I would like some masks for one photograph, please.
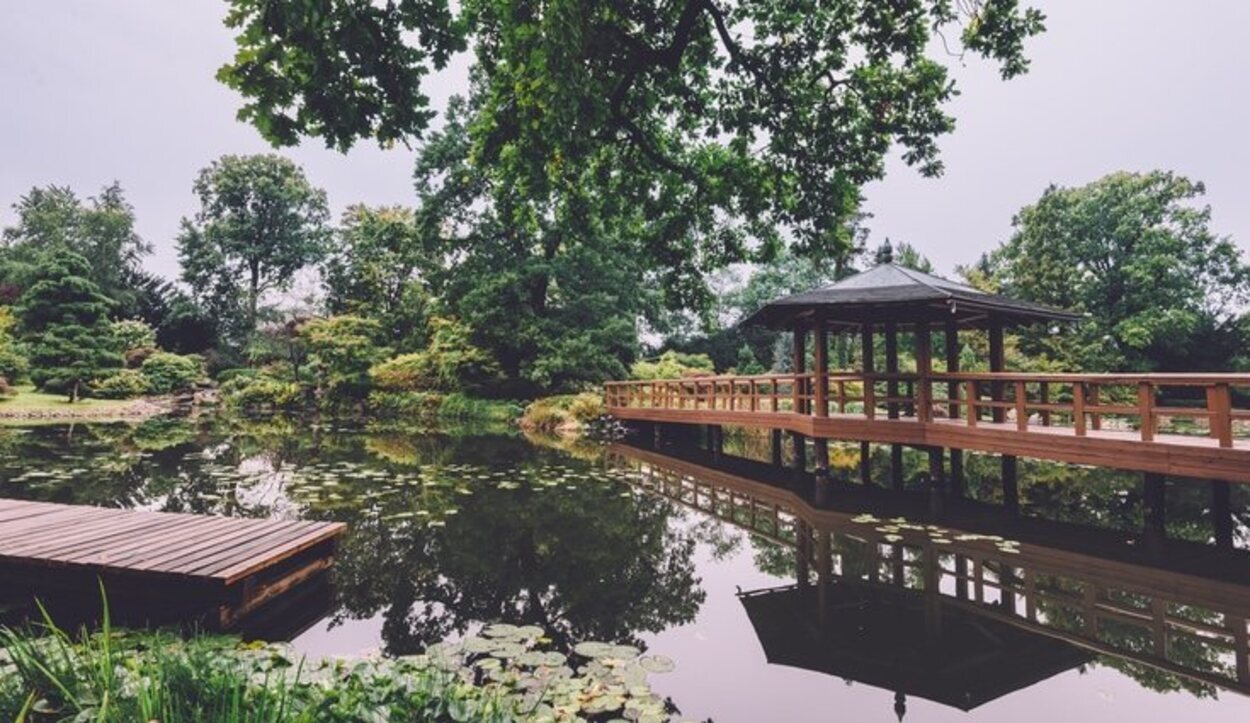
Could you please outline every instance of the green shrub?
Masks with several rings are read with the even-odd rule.
[[[491,421],[514,421],[524,412],[523,408],[517,403],[504,401],[476,398],[457,393],[453,393],[445,397],[441,406],[438,411],[438,417],[445,419]]]
[[[19,382],[27,377],[29,370],[29,361],[16,343],[9,342],[0,346],[0,374],[12,383]]]
[[[223,401],[230,407],[243,410],[280,409],[288,409],[298,406],[302,400],[302,389],[298,384],[265,377],[250,377],[238,376],[221,385],[220,390]]]
[[[224,369],[216,373],[216,381],[223,384],[239,377],[250,378],[255,378],[260,375],[259,371],[255,369],[247,367],[233,367]]]
[[[147,377],[139,371],[132,369],[124,369],[111,376],[92,384],[91,389],[93,396],[108,399],[129,399],[139,397],[147,393],[149,389],[149,383]]]
[[[375,391],[370,393],[368,400],[371,411],[378,416],[393,417],[432,418],[436,416],[443,402],[443,396],[437,393],[427,392],[409,392]]]
[[[374,365],[369,372],[374,387],[385,392],[415,392],[439,388],[439,380],[431,372],[426,353],[411,353],[394,357]]]
[[[670,350],[660,355],[657,359],[640,361],[633,364],[630,372],[631,378],[640,380],[661,379],[673,379],[694,376],[704,376],[716,373],[714,363],[707,354],[689,354]]]
[[[606,413],[603,395],[595,392],[585,392],[577,395],[569,402],[567,409],[570,416],[579,423],[584,424],[600,417]]]
[[[153,393],[162,394],[186,391],[194,388],[204,377],[203,359],[197,355],[181,355],[165,352],[158,352],[145,359],[139,370],[148,381],[148,386]]]
[[[148,348],[155,348],[157,344],[155,332],[152,327],[142,320],[134,319],[128,319],[110,322],[110,332],[115,342],[117,351],[124,353],[133,349]]]

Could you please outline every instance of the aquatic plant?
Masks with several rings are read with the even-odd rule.
[[[568,655],[551,649],[541,627],[489,625],[477,636],[435,645],[419,656],[303,660],[282,644],[244,643],[233,637],[200,635],[185,639],[171,633],[119,631],[110,626],[106,606],[101,630],[71,638],[45,615],[42,627],[28,631],[0,630],[0,718],[18,721],[211,721],[224,723],[310,721],[555,721],[626,719],[638,721],[668,721],[675,708],[651,690],[647,676],[672,670],[673,662],[660,656],[644,656],[634,647],[591,642],[577,645]]]

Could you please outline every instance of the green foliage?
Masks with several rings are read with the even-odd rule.
[[[117,353],[107,318],[110,302],[87,277],[89,266],[86,259],[69,251],[56,250],[41,258],[32,275],[33,282],[21,298],[22,331],[30,350],[31,378],[40,389],[66,391],[71,401],[76,401],[84,385],[91,380],[108,376],[109,372],[122,366],[121,356]]]
[[[381,326],[374,320],[348,315],[343,315],[311,320],[299,327],[299,336],[305,342],[318,396],[327,405],[334,406],[350,401],[363,401],[369,392],[371,367],[389,354],[389,350],[377,344],[381,334]]]
[[[1210,208],[1195,205],[1205,190],[1202,185],[1168,172],[1157,171],[1143,174],[1115,173],[1080,188],[1049,187],[1038,202],[1021,210],[1014,220],[1015,232],[1009,241],[983,259],[979,267],[990,282],[1006,294],[1089,314],[1073,333],[1049,335],[1043,329],[1021,333],[1021,349],[1029,354],[1045,354],[1071,368],[1092,371],[1125,371],[1226,369],[1244,345],[1235,315],[1250,298],[1250,269],[1231,240],[1217,236],[1209,229]]]
[[[479,390],[497,380],[500,374],[498,366],[487,352],[473,344],[467,326],[453,319],[435,317],[430,320],[430,343],[422,351],[398,356],[379,363],[369,370],[369,375],[375,385],[383,391],[463,391],[470,392]]]
[[[512,402],[477,398],[460,393],[453,393],[445,396],[437,412],[438,418],[448,420],[494,422],[513,422],[521,416],[523,410],[519,405]]]
[[[337,242],[324,261],[323,272],[327,293],[326,303],[331,313],[364,316],[378,321],[391,345],[400,352],[416,351],[425,344],[429,294],[425,278],[434,268],[435,254],[424,244],[416,226],[414,211],[401,207],[370,208],[359,204],[347,209],[337,233]]]
[[[1005,78],[1024,71],[1023,40],[1042,31],[1042,15],[1011,0],[953,4],[947,0],[898,4],[845,0],[799,7],[790,4],[696,1],[662,4],[632,0],[608,4],[565,0],[556,5],[396,3],[375,7],[345,0],[275,7],[261,0],[232,0],[227,24],[236,30],[237,55],[217,76],[246,97],[242,113],[271,142],[290,145],[312,135],[339,149],[367,137],[390,143],[421,137],[416,224],[421,240],[450,263],[434,279],[434,292],[498,361],[513,387],[524,392],[578,389],[622,374],[636,353],[639,319],[657,325],[664,310],[691,309],[706,316],[714,302],[707,275],[735,262],[768,260],[788,243],[801,255],[821,262],[846,260],[852,249],[862,186],[884,175],[885,159],[892,151],[927,175],[941,172],[936,141],[955,127],[945,108],[956,93],[940,36],[999,62]],[[422,87],[426,74],[466,48],[473,53],[470,94],[452,100],[437,132],[426,135],[433,117]]]
[[[6,720],[75,720],[117,723],[136,721],[187,721],[291,723],[315,721],[333,723],[368,720],[507,722],[535,718],[555,720],[556,708],[589,716],[632,710],[660,719],[666,704],[646,686],[647,670],[672,670],[671,660],[654,656],[639,659],[639,649],[594,642],[580,644],[572,657],[553,650],[541,627],[501,625],[488,627],[484,636],[467,638],[460,644],[435,644],[425,654],[392,660],[307,660],[281,645],[247,644],[234,637],[197,635],[186,641],[172,634],[113,630],[106,611],[101,631],[71,636],[46,618],[43,631],[0,630],[0,714]],[[567,663],[583,670],[566,678],[551,674]],[[609,657],[618,663],[593,665],[598,659]]]
[[[552,432],[572,427],[584,425],[602,416],[605,412],[602,394],[589,392],[572,395],[558,395],[537,399],[527,405],[521,418],[521,425],[528,429],[541,432]]]
[[[736,373],[743,375],[753,375],[762,374],[768,370],[759,362],[750,346],[745,344],[739,349],[736,367]]]
[[[194,219],[184,219],[177,241],[183,278],[197,301],[220,326],[226,343],[240,349],[250,340],[257,327],[264,293],[287,288],[296,272],[320,260],[326,247],[328,211],[324,192],[313,187],[296,164],[278,155],[224,156],[201,171],[193,187],[201,206]]]
[[[238,54],[217,76],[247,99],[240,114],[272,142],[292,146],[303,136],[318,136],[341,150],[371,137],[385,145],[423,135],[434,118],[421,86],[427,74],[467,47],[474,51],[472,143],[478,166],[515,183],[535,206],[515,209],[529,216],[552,190],[563,194],[573,174],[613,156],[615,167],[647,182],[629,185],[631,203],[645,202],[647,192],[663,196],[677,227],[663,222],[653,229],[655,240],[676,253],[695,235],[702,251],[743,253],[733,226],[743,219],[794,229],[805,246],[828,248],[843,242],[834,231],[858,202],[858,186],[881,176],[891,144],[899,143],[903,159],[929,173],[940,172],[936,139],[954,128],[944,108],[955,94],[938,38],[961,37],[967,50],[999,62],[1004,78],[1024,72],[1023,41],[1043,30],[1041,14],[1010,0],[958,3],[930,0],[898,6],[852,0],[796,8],[785,4],[685,2],[661,6],[635,1],[606,6],[575,0],[543,10],[478,2],[455,12],[448,3],[368,6],[342,0],[275,11],[261,0],[234,0],[226,23],[237,30]],[[724,224],[706,225],[717,210],[727,216]],[[606,174],[593,180],[604,190],[615,182]],[[818,128],[823,142],[808,142]]]
[[[675,351],[666,351],[653,361],[640,361],[635,363],[630,370],[630,378],[642,380],[653,379],[671,379],[692,376],[706,376],[714,373],[714,365],[708,356],[701,354],[687,354]]]
[[[145,358],[140,367],[140,371],[148,383],[150,391],[157,394],[166,394],[189,391],[205,378],[204,361],[197,355],[181,355],[165,352],[157,352]]]
[[[0,378],[11,384],[15,384],[25,379],[29,370],[29,363],[24,346],[18,342],[16,335],[18,328],[18,320],[11,307],[0,306]]]
[[[225,404],[231,408],[243,411],[255,411],[293,409],[301,405],[304,398],[303,392],[299,384],[262,375],[252,376],[238,375],[221,384],[220,393]]]
[[[111,322],[110,327],[111,333],[115,341],[117,350],[124,353],[131,350],[156,347],[156,334],[150,325],[140,319],[126,319]]]
[[[405,418],[414,420],[435,418],[443,403],[444,395],[434,392],[373,390],[368,397],[369,410],[375,416],[391,418]]]
[[[139,371],[134,369],[123,369],[109,377],[93,382],[91,388],[94,396],[105,399],[129,399],[142,396],[149,392],[149,382],[147,377]]]
[[[0,280],[20,293],[34,283],[41,257],[56,251],[70,251],[83,257],[89,265],[83,276],[95,284],[100,292],[115,302],[115,310],[126,316],[138,315],[145,301],[146,289],[138,282],[144,275],[140,267],[143,257],[151,253],[151,245],[143,241],[134,230],[135,218],[133,208],[125,199],[123,189],[116,182],[103,188],[100,193],[84,202],[68,187],[33,188],[14,205],[18,223],[2,231],[5,247],[0,254]]]

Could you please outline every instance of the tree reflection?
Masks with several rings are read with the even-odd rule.
[[[692,560],[695,539],[668,524],[675,512],[668,503],[648,497],[623,496],[616,485],[589,485],[566,489],[485,489],[467,499],[458,513],[447,517],[445,528],[362,520],[355,522],[335,572],[344,616],[360,618],[383,614],[383,639],[389,654],[408,654],[454,634],[464,633],[475,622],[496,620],[541,626],[559,644],[591,639],[638,644],[637,635],[692,621],[704,597]]]

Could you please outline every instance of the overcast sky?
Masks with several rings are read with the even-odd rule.
[[[1206,183],[1216,230],[1250,249],[1250,157],[1245,130],[1250,109],[1250,46],[1243,37],[1250,24],[1250,3],[1245,0],[1033,0],[1048,16],[1048,32],[1026,47],[1033,62],[1030,74],[1002,83],[992,65],[973,58],[955,72],[963,94],[952,106],[959,128],[942,141],[945,176],[926,180],[901,164],[892,164],[887,179],[866,190],[873,238],[911,242],[948,273],[1006,239],[1014,211],[1036,199],[1047,184],[1078,185],[1115,170],[1171,169]],[[196,210],[190,184],[197,171],[220,154],[268,151],[251,127],[235,121],[239,98],[213,80],[215,71],[232,53],[231,33],[220,23],[226,4],[217,0],[60,0],[43,2],[0,1],[0,226],[13,222],[12,204],[33,185],[64,184],[86,197],[116,178],[137,210],[139,232],[158,249],[148,265],[168,277],[178,273],[173,241],[180,219]],[[336,215],[350,203],[412,203],[412,152],[364,147],[342,156],[313,144],[285,152],[303,166],[313,183],[326,189]],[[426,91],[439,103],[458,91],[460,73],[447,73]]]

